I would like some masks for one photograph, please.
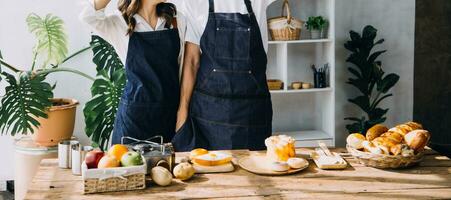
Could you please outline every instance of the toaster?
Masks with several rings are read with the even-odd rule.
[[[168,170],[172,172],[172,170],[175,166],[175,152],[173,147],[171,143],[163,143],[163,136],[157,136],[144,140],[139,140],[135,138],[129,137],[122,137],[122,144],[127,141],[132,141],[132,143],[126,144],[129,148],[141,154],[145,159],[147,166],[147,174],[150,174],[151,169],[156,166],[166,167]],[[153,142],[157,140],[159,142]]]

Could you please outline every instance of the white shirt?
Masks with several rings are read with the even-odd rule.
[[[209,0],[171,0],[183,13],[187,20],[187,31],[185,41],[193,43],[199,45],[202,36],[206,27],[209,15]],[[268,33],[267,28],[267,19],[266,12],[268,5],[277,0],[251,0],[253,10],[256,16],[260,29],[265,50],[267,50]],[[215,12],[230,13],[237,13],[247,14],[248,12],[244,0],[215,0]]]
[[[96,10],[94,4],[94,0],[88,0],[85,4],[84,8],[80,15],[80,19],[89,25],[95,33],[107,41],[114,47],[122,62],[125,64],[128,50],[129,36],[127,34],[128,26],[118,10],[116,8],[114,13],[108,14],[105,13],[105,9]],[[155,30],[139,15],[135,13],[134,17],[137,23],[136,22],[135,32],[144,32],[165,30],[165,22],[164,18],[159,18]],[[183,62],[182,61],[184,46],[184,38],[186,31],[186,20],[181,13],[178,13],[177,18],[177,24],[181,41],[181,50],[179,56],[179,63]]]

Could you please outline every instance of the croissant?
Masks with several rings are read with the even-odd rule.
[[[418,152],[418,151],[422,150],[426,146],[430,139],[430,137],[431,137],[429,132],[425,130],[416,130],[407,134],[404,138],[408,146]]]

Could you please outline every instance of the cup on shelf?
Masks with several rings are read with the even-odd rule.
[[[291,84],[291,88],[295,90],[303,89],[302,88],[303,83],[301,82],[292,82]]]

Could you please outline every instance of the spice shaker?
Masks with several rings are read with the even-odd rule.
[[[72,165],[72,171],[73,175],[81,175],[81,166],[84,160],[87,153],[94,150],[95,149],[91,146],[81,146],[78,144],[72,146],[72,162],[71,167]]]
[[[72,164],[72,158],[71,152],[72,146],[80,145],[79,144],[79,142],[75,140],[62,140],[58,145],[58,159],[59,167],[65,169],[70,169]]]

